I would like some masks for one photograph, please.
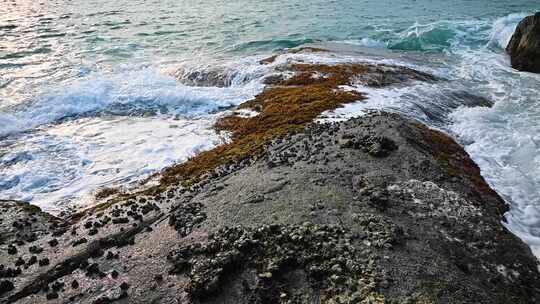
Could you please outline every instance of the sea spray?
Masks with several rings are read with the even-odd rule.
[[[194,116],[211,113],[237,104],[254,96],[262,88],[261,84],[256,82],[224,88],[212,87],[194,87],[180,84],[175,78],[162,74],[150,67],[140,70],[126,71],[110,75],[97,74],[88,76],[69,85],[55,88],[44,94],[31,103],[17,106],[14,110],[0,114],[0,121],[7,123],[0,125],[0,136],[4,137],[15,132],[25,131],[42,125],[60,122],[66,119],[74,119],[79,117],[96,116],[105,113],[118,115],[137,116],[160,113],[174,115]]]

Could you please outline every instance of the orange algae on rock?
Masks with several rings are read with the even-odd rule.
[[[294,63],[277,68],[282,74],[266,82],[267,88],[253,99],[242,104],[237,108],[254,110],[259,114],[251,117],[241,117],[233,114],[220,118],[215,125],[215,130],[230,132],[231,141],[199,154],[182,163],[163,170],[159,175],[159,184],[143,191],[149,194],[162,192],[170,185],[182,184],[188,186],[195,184],[205,175],[222,166],[228,166],[264,153],[266,145],[273,140],[301,130],[324,112],[333,110],[345,104],[366,99],[365,95],[356,91],[344,90],[342,86],[353,86],[357,84],[376,87],[386,86],[411,80],[430,81],[437,80],[432,75],[405,67],[380,64],[358,63],[322,64]],[[322,52],[326,50],[311,48],[292,51]]]
[[[323,112],[336,109],[344,104],[364,99],[364,94],[340,90],[339,86],[351,84],[355,76],[366,71],[363,65],[292,65],[291,70],[297,73],[292,77],[268,88],[253,99],[239,106],[260,112],[257,116],[247,118],[235,116],[228,116],[221,119],[216,123],[215,129],[232,132],[232,141],[209,151],[203,152],[184,163],[166,169],[163,173],[161,181],[162,185],[166,185],[181,182],[196,182],[201,175],[220,166],[243,160],[261,154],[264,150],[264,146],[274,139],[299,130],[319,116]]]
[[[417,142],[415,139],[415,144],[421,146],[438,160],[440,165],[445,169],[449,176],[460,178],[464,178],[470,180],[475,187],[473,195],[480,198],[485,197],[491,197],[496,201],[500,201],[500,205],[494,206],[500,215],[507,211],[506,205],[500,196],[490,187],[482,176],[479,167],[470,157],[461,146],[447,135],[439,131],[431,129],[424,125],[419,123],[414,123],[421,136],[422,140]]]

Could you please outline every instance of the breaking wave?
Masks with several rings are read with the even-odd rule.
[[[223,87],[195,87],[179,83],[174,77],[163,74],[151,68],[146,68],[141,70],[129,70],[110,75],[92,75],[65,87],[60,87],[42,95],[33,102],[17,106],[6,111],[0,115],[0,137],[68,119],[108,114],[132,116],[144,116],[162,114],[187,116],[188,117],[211,113],[233,106],[252,97],[261,89],[261,85],[256,81]]]

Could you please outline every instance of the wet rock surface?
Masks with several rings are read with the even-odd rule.
[[[459,145],[442,133],[392,114],[374,113],[365,117],[335,124],[312,124],[300,131],[272,141],[261,155],[240,161],[234,166],[220,167],[189,186],[173,185],[163,191],[117,198],[90,210],[61,220],[22,203],[0,202],[0,303],[476,303],[536,303],[540,301],[539,266],[528,247],[504,228],[501,222],[506,207],[503,201],[483,180],[477,167]]]
[[[534,15],[528,16],[519,23],[506,49],[507,53],[510,55],[512,67],[519,70],[537,73],[540,73],[540,12],[538,12]]]

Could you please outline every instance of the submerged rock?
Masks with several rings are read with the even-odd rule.
[[[510,55],[512,67],[519,70],[537,73],[540,73],[540,12],[537,12],[535,15],[529,16],[522,20],[517,27],[506,49],[507,53]]]

